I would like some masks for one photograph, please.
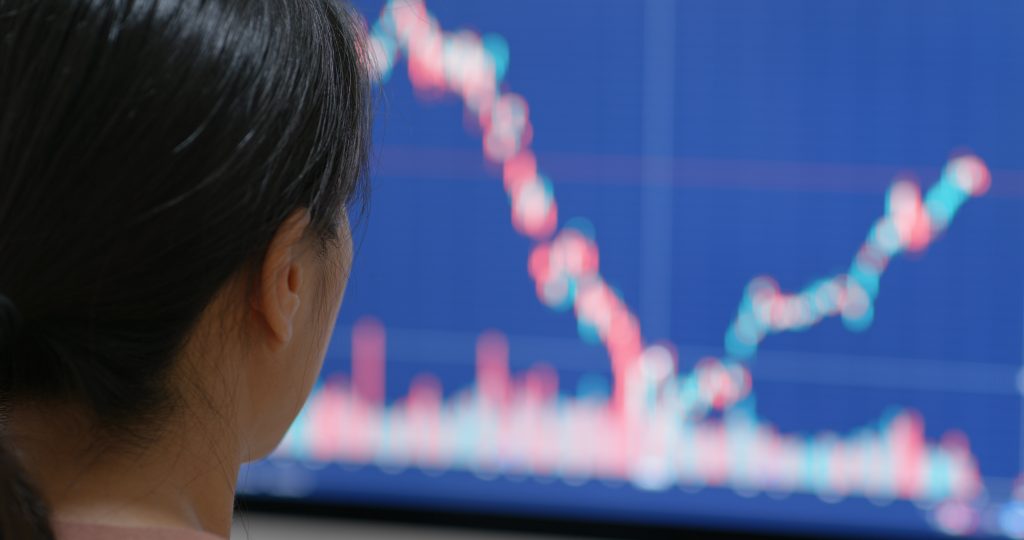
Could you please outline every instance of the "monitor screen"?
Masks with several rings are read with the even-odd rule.
[[[353,272],[320,380],[279,450],[241,473],[242,493],[306,501],[667,526],[732,527],[746,530],[1024,536],[1024,486],[1018,480],[1024,459],[1024,95],[1024,3],[1016,1],[902,0],[531,0],[472,2],[457,0],[359,0],[380,89],[371,206],[358,225]]]

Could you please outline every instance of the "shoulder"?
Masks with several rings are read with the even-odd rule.
[[[124,527],[105,525],[63,522],[53,524],[57,540],[224,540],[223,538],[204,532],[184,529],[138,527]]]

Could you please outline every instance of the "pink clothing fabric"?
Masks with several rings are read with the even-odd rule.
[[[223,538],[204,532],[184,529],[137,527],[123,527],[93,524],[59,522],[54,525],[57,540],[224,540]]]

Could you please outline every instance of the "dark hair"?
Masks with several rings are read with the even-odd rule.
[[[165,378],[198,317],[232,275],[258,266],[273,235],[291,212],[308,208],[312,230],[322,243],[335,239],[345,208],[364,202],[372,101],[362,24],[350,10],[327,0],[0,0],[0,294],[12,300],[20,323],[19,332],[0,332],[0,399],[15,403],[24,398],[78,402],[106,426],[126,427],[139,418],[166,410],[172,401]],[[0,457],[0,535],[22,538],[16,531],[48,531],[45,516],[10,456]]]

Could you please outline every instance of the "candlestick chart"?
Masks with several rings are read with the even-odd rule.
[[[999,145],[958,136],[975,128],[952,121],[935,129],[952,134],[911,148],[905,141],[920,123],[911,113],[868,121],[846,110],[835,114],[866,132],[888,119],[901,149],[839,134],[833,148],[803,139],[791,146],[727,137],[758,121],[740,118],[728,130],[707,108],[740,109],[727,81],[692,82],[695,44],[715,37],[700,20],[742,34],[751,48],[764,37],[720,6],[649,2],[637,11],[610,1],[584,21],[633,33],[632,44],[573,48],[556,39],[524,47],[551,53],[517,56],[518,40],[484,28],[487,11],[419,0],[394,0],[367,8],[369,57],[388,100],[381,143],[380,214],[373,214],[321,380],[276,453],[243,475],[243,490],[325,498],[366,496],[426,505],[431,489],[449,492],[448,505],[579,517],[596,508],[620,519],[679,524],[749,519],[751,527],[829,529],[869,520],[884,531],[1024,535],[1024,507],[1018,501],[1022,403],[1016,381],[1020,367],[1024,258],[1002,244],[1023,240],[1021,175]],[[607,69],[571,55],[585,49],[602,58],[639,57],[597,96],[585,69]],[[636,121],[592,120],[611,104],[636,113]],[[606,138],[561,142],[593,123]],[[703,60],[706,79],[726,69],[759,71]],[[576,66],[561,83],[549,55]],[[812,132],[797,108],[779,118]],[[514,19],[504,7],[491,14],[498,26]],[[402,131],[402,120],[422,115],[421,128]],[[546,68],[546,77],[530,78],[531,59]],[[846,89],[852,103],[864,102],[865,89]],[[576,121],[573,104],[598,113]],[[563,39],[599,39],[563,28]],[[442,13],[468,22],[466,28],[450,27]],[[869,73],[898,86],[902,75]],[[550,85],[580,85],[559,95]],[[541,114],[566,116],[567,128]]]

